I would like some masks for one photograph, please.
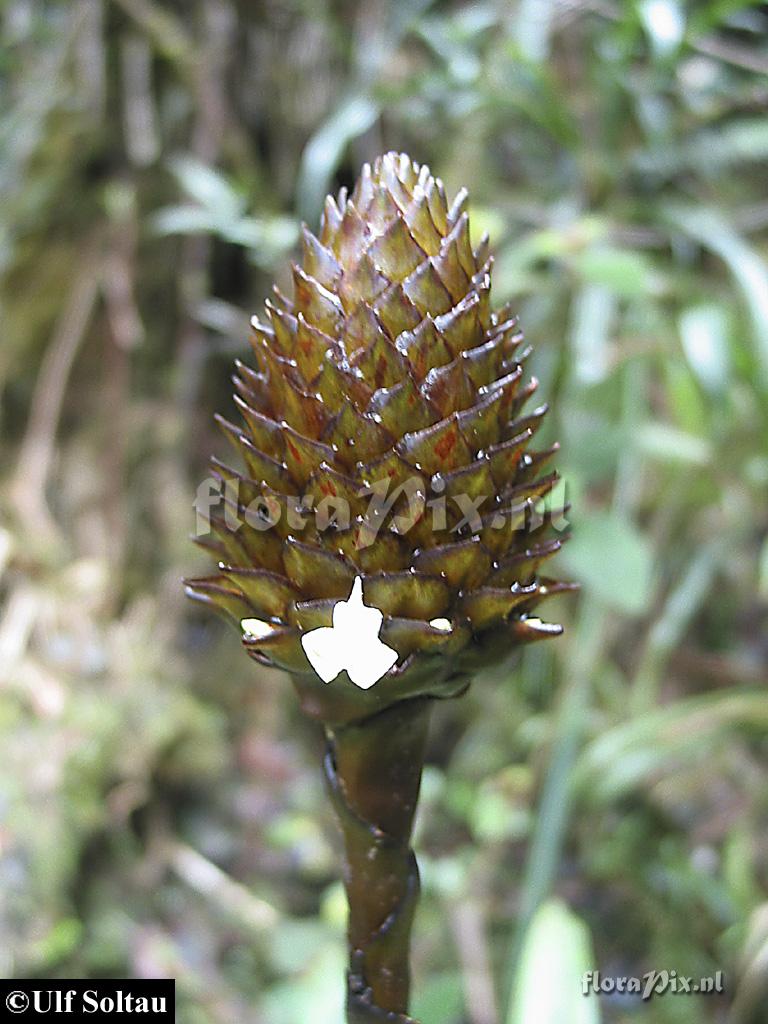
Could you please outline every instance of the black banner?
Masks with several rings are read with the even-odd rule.
[[[175,1019],[175,980],[21,980],[0,981],[0,1018],[3,1024],[56,1021],[61,1023],[82,1019],[98,1024],[114,1021],[130,1020],[173,1023]]]

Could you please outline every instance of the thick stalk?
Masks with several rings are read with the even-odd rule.
[[[423,765],[431,699],[407,700],[359,723],[327,731],[328,745],[325,760],[326,780],[343,833],[345,848],[344,880],[349,904],[348,938],[350,957],[347,997],[347,1024],[372,1024],[377,1021],[392,1024],[417,1024],[407,1015],[410,979],[409,956],[410,934],[419,891],[418,867],[410,842]]]

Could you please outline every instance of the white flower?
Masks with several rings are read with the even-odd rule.
[[[381,679],[397,661],[398,653],[378,639],[383,617],[382,611],[363,604],[361,577],[356,577],[349,600],[336,602],[332,615],[333,626],[318,628],[307,633],[300,639],[308,659],[317,673],[328,684],[345,669],[352,683],[363,689],[368,689]]]

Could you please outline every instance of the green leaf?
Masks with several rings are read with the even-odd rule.
[[[347,98],[336,111],[318,130],[306,145],[302,158],[297,187],[297,202],[303,218],[312,223],[316,221],[331,185],[333,175],[337,168],[348,144],[368,130],[375,122],[379,115],[379,106],[368,95],[354,95]]]
[[[279,921],[270,935],[269,956],[274,969],[281,974],[299,973],[313,957],[317,956],[329,941],[334,941],[336,937],[330,934],[326,924],[313,919],[301,920],[284,919]]]
[[[574,296],[570,334],[570,341],[574,363],[574,374],[577,381],[583,384],[595,384],[605,379],[609,372],[610,356],[610,333],[616,312],[617,301],[614,291],[602,284],[587,284]]]
[[[762,896],[757,874],[757,865],[752,840],[748,826],[744,823],[736,825],[725,841],[723,851],[723,877],[730,896],[742,920],[747,920],[750,913],[762,904]]]
[[[573,537],[563,550],[561,557],[567,569],[596,599],[625,613],[639,615],[647,609],[652,591],[652,558],[650,544],[631,522],[611,513],[597,512],[583,515],[575,527]]]
[[[729,124],[719,124],[716,130],[708,129],[681,141],[670,140],[664,146],[655,145],[632,158],[632,162],[640,173],[670,177],[685,170],[712,176],[724,173],[740,164],[762,164],[768,157],[768,122],[763,118],[746,118]]]
[[[605,246],[601,246],[587,249],[573,258],[573,266],[585,282],[602,285],[621,297],[631,297],[645,294],[649,291],[651,267],[647,259],[635,251]]]
[[[278,259],[292,249],[298,240],[299,234],[299,223],[291,217],[275,216],[261,219],[250,217],[244,217],[221,230],[221,236],[226,240],[248,248],[253,262],[266,269],[272,268]]]
[[[763,258],[735,231],[720,212],[712,208],[696,209],[675,206],[666,208],[666,216],[673,224],[721,258],[727,265],[744,296],[752,322],[756,345],[756,355],[759,363],[764,384],[768,386],[768,269]]]
[[[152,219],[152,228],[159,235],[180,234],[214,234],[224,240],[248,249],[253,262],[267,269],[272,268],[277,260],[292,248],[298,240],[298,222],[290,217],[275,216],[262,219],[238,216],[234,221],[221,220],[207,207],[189,205],[168,207],[159,211]]]
[[[710,593],[724,548],[725,543],[722,540],[698,545],[690,563],[671,589],[648,632],[631,689],[631,707],[636,712],[646,711],[657,703],[661,682],[667,661],[672,652],[680,643],[690,623],[697,614]]]
[[[412,1014],[423,1024],[457,1024],[464,1012],[464,1003],[461,980],[459,975],[447,972],[431,976],[415,995],[413,1003]]]
[[[679,317],[679,330],[684,351],[689,364],[704,388],[715,395],[721,393],[727,387],[729,372],[728,336],[729,319],[726,311],[722,306],[710,303],[687,308]]]
[[[697,4],[696,9],[691,12],[690,29],[690,38],[695,39],[715,28],[725,27],[734,14],[743,12],[746,8],[759,6],[758,0],[711,0],[711,2],[703,4]]]
[[[594,968],[594,956],[589,928],[562,901],[552,900],[541,906],[531,923],[523,948],[512,1000],[506,1020],[507,1024],[600,1024],[600,1013],[597,994],[583,992],[584,975]]]
[[[520,50],[521,55],[527,60],[540,63],[548,58],[550,51],[550,36],[555,8],[554,0],[520,0],[513,27],[513,36]]]
[[[768,124],[764,118],[750,118],[719,126],[716,131],[708,130],[699,133],[693,138],[678,145],[672,145],[667,152],[654,154],[656,165],[673,172],[687,166],[711,174],[725,171],[739,164],[763,162],[768,156]]]
[[[395,53],[402,38],[410,31],[418,32],[421,24],[432,20],[422,17],[433,4],[435,0],[398,0],[397,3],[382,5],[381,30],[370,33],[360,33],[355,50],[355,66],[357,81],[363,83],[375,83],[386,69],[390,58]]]
[[[759,564],[759,574],[758,591],[761,597],[764,601],[768,601],[768,538],[762,546]]]
[[[496,245],[503,240],[507,229],[507,220],[498,210],[491,206],[484,206],[473,203],[470,224],[471,237],[473,245],[478,245],[484,233],[489,235],[490,243],[492,247]]]
[[[638,449],[645,454],[667,462],[704,466],[712,460],[712,446],[709,440],[686,432],[664,423],[648,422],[638,427],[634,434],[634,440]]]
[[[654,52],[657,57],[663,58],[677,51],[685,35],[685,16],[680,4],[674,0],[642,0],[638,7],[638,12],[649,38]]]
[[[208,210],[219,222],[235,220],[242,215],[245,205],[243,197],[239,195],[223,175],[214,169],[190,157],[178,157],[171,162],[171,170],[186,194]]]
[[[294,1024],[298,1021],[311,1021],[315,1024],[336,1024],[343,1019],[344,989],[343,982],[345,959],[340,942],[329,942],[306,965],[306,970],[300,975],[295,975],[267,990],[262,1001],[263,1018],[273,1024]]]
[[[473,799],[468,815],[469,823],[474,835],[480,843],[494,843],[506,838],[519,840],[529,834],[531,826],[530,814],[527,808],[516,806],[513,800],[496,785],[486,784],[479,787],[473,795]]]
[[[160,235],[183,234],[203,234],[213,232],[216,227],[216,223],[209,210],[203,207],[187,205],[167,207],[157,212],[152,219],[151,224],[155,233]]]
[[[83,926],[80,920],[73,917],[58,920],[46,934],[34,944],[32,954],[39,967],[49,967],[71,955],[82,940]]]
[[[600,734],[583,752],[573,774],[574,789],[591,800],[613,801],[650,779],[657,779],[662,772],[680,770],[683,760],[689,762],[704,758],[722,736],[737,727],[752,727],[762,734],[768,726],[768,703],[763,692],[745,692],[690,698],[648,713]]]

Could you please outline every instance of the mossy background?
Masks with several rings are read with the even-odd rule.
[[[233,633],[183,600],[179,579],[206,564],[190,544],[193,496],[210,451],[223,449],[210,420],[214,409],[228,414],[231,359],[247,355],[247,322],[276,279],[284,286],[300,217],[315,225],[325,190],[351,183],[363,160],[395,147],[430,165],[452,190],[468,184],[475,235],[490,231],[496,253],[495,300],[515,299],[551,411],[545,440],[559,438],[574,535],[556,570],[583,583],[581,596],[546,608],[565,622],[567,635],[478,680],[467,698],[437,710],[417,832],[425,891],[416,929],[414,1013],[426,1024],[759,1024],[768,1018],[768,202],[768,5],[712,0],[526,0],[492,3],[364,0],[5,0],[0,61],[0,384],[2,391],[0,458],[0,720],[3,767],[0,802],[0,973],[24,978],[175,976],[182,1024],[340,1024],[344,917],[337,837],[320,782],[321,736],[300,717],[288,681],[247,661]],[[614,977],[665,968],[695,978],[725,971],[726,995],[583,999],[580,973],[589,966]]]

